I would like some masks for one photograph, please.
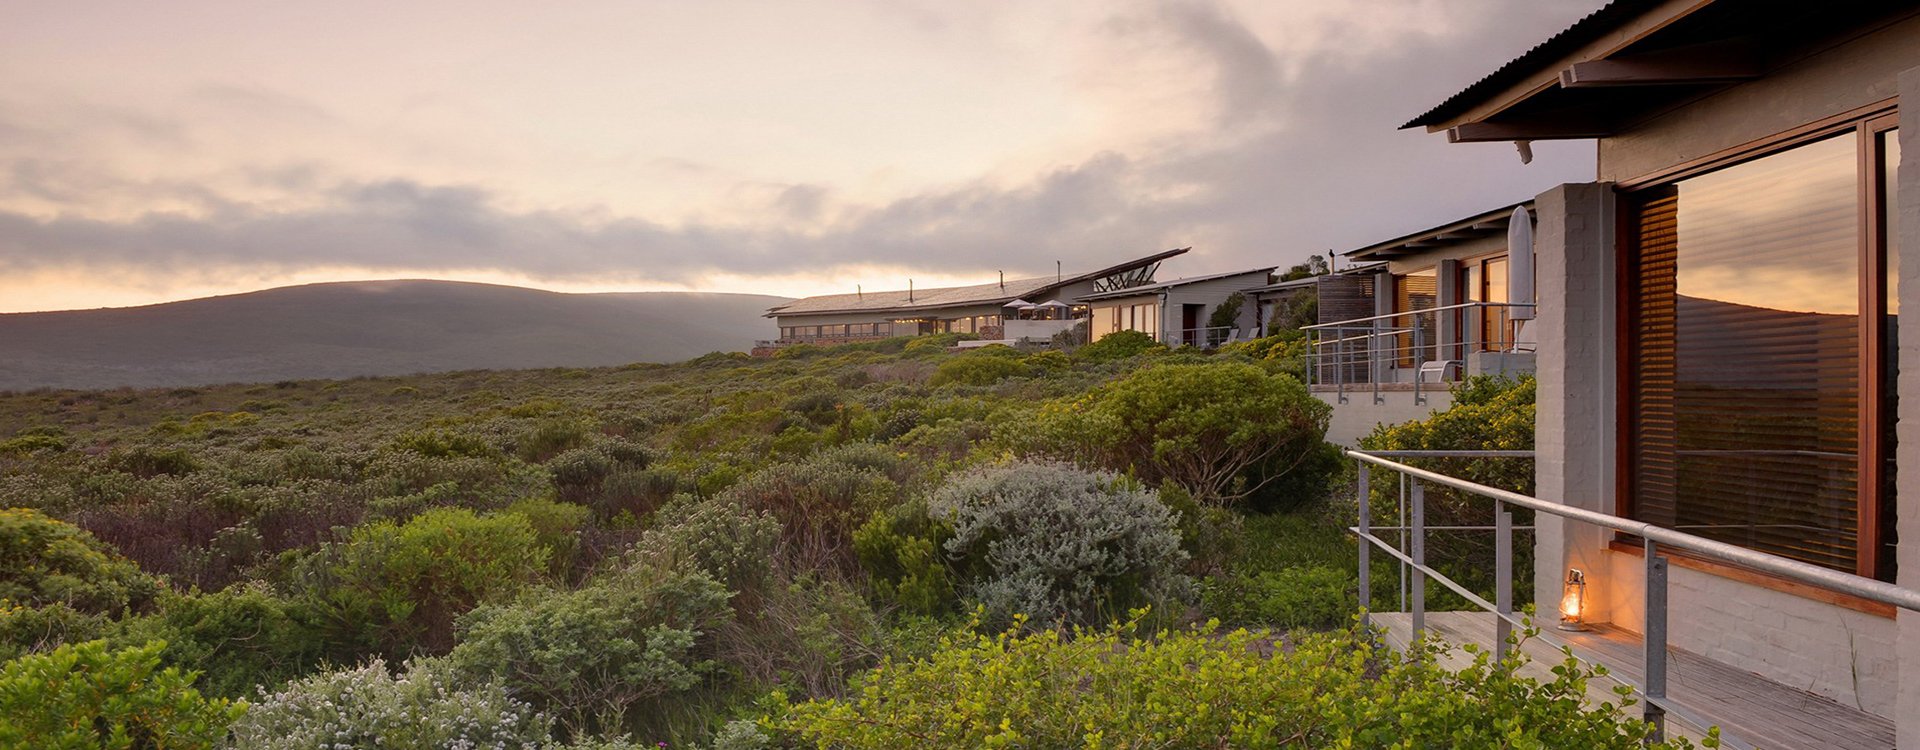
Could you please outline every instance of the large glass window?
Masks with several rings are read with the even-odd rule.
[[[1863,132],[1843,134],[1631,195],[1629,365],[1630,513],[1637,519],[1832,568],[1884,576],[1870,532],[1886,499],[1878,484],[1863,485],[1863,469],[1880,473],[1879,398],[1895,382],[1870,368],[1891,366],[1891,350],[1863,335],[1863,315],[1879,329],[1886,300],[1878,290],[1883,245],[1861,235],[1872,208],[1861,200],[1878,175],[1861,175],[1862,151],[1880,140]]]
[[[1392,326],[1406,330],[1396,337],[1397,356],[1402,367],[1416,367],[1420,363],[1432,359],[1431,348],[1437,338],[1433,313],[1428,312],[1420,314],[1396,316],[1391,322]],[[1395,297],[1395,313],[1411,313],[1430,310],[1438,305],[1438,278],[1436,268],[1425,268],[1394,277]]]

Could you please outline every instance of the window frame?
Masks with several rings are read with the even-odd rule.
[[[1893,238],[1888,235],[1887,210],[1883,200],[1884,166],[1882,134],[1899,127],[1897,100],[1888,99],[1636,178],[1616,183],[1615,280],[1616,321],[1615,394],[1616,417],[1614,511],[1621,518],[1634,519],[1634,435],[1637,429],[1634,365],[1639,343],[1634,335],[1639,317],[1635,205],[1639,196],[1690,178],[1773,156],[1827,138],[1852,133],[1856,152],[1859,230],[1857,234],[1859,317],[1859,398],[1857,427],[1856,542],[1854,575],[1887,581],[1890,568],[1880,556],[1887,530],[1880,524],[1884,503],[1898,501],[1882,495],[1882,470],[1893,448],[1884,441],[1883,401],[1887,390],[1884,365],[1899,353],[1888,351],[1880,331],[1886,308],[1886,260]],[[1785,580],[1741,569],[1737,578],[1771,581],[1777,588],[1795,593]],[[1634,536],[1616,533],[1613,548],[1624,549]],[[1878,614],[1880,610],[1837,602],[1861,610]],[[1686,556],[1685,551],[1667,550],[1666,554]]]

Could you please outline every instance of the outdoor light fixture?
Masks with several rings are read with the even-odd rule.
[[[1586,585],[1584,574],[1580,569],[1569,569],[1565,579],[1560,607],[1560,620],[1558,628],[1567,631],[1585,631],[1589,627],[1583,622]]]

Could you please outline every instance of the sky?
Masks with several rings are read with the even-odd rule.
[[[321,281],[438,277],[573,291],[680,290],[798,295],[973,283],[1096,268],[1170,247],[1195,249],[1162,268],[1162,278],[1298,263],[1312,253],[1349,249],[1528,198],[1558,183],[1593,179],[1592,142],[1536,143],[1534,163],[1522,166],[1511,144],[1447,144],[1443,136],[1397,126],[1597,7],[1601,0],[1097,0],[922,2],[918,0],[578,0],[574,2],[54,2],[30,0],[0,7],[0,312],[125,306]]]

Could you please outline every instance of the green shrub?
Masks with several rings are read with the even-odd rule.
[[[161,584],[86,531],[28,508],[0,508],[0,607],[11,604],[32,607],[62,604],[84,613],[115,614],[127,608],[142,609],[160,592]]]
[[[1028,376],[1033,370],[1012,348],[1001,345],[994,345],[964,353],[946,360],[940,364],[929,382],[930,386],[937,387],[950,384],[976,386],[990,385],[1006,378]]]
[[[43,450],[53,452],[65,451],[69,445],[63,437],[49,435],[35,434],[33,435],[23,435],[6,440],[0,442],[0,455],[23,455]]]
[[[1150,604],[1177,609],[1191,594],[1191,581],[1181,571],[1186,562],[1175,518],[1153,492],[1112,474],[1089,472],[1058,464],[1012,463],[978,469],[956,477],[932,496],[929,512],[954,528],[945,550],[961,563],[963,591],[985,608],[989,623],[997,627],[1023,615],[1041,623],[1094,624],[1125,616],[1130,609]]]
[[[479,603],[514,593],[541,576],[550,553],[539,543],[533,526],[525,517],[511,513],[477,515],[467,509],[445,508],[427,511],[402,525],[383,520],[357,527],[346,543],[328,545],[301,562],[297,580],[335,647],[349,657],[370,652],[401,658],[414,652],[442,653],[452,646],[455,619]]]
[[[202,670],[200,686],[211,695],[242,699],[259,686],[274,686],[306,673],[321,662],[324,655],[320,634],[311,614],[301,604],[274,596],[263,584],[235,586],[213,594],[177,595],[163,598],[155,615],[124,621],[111,641],[119,643],[165,642],[165,648],[160,653],[165,663]]]
[[[877,615],[853,588],[832,578],[805,575],[774,586],[755,607],[745,610],[721,630],[721,657],[754,685],[777,685],[790,694],[818,697],[841,694],[855,674],[878,662],[884,651],[886,632]]]
[[[702,573],[689,574],[643,565],[609,573],[579,591],[546,593],[509,606],[488,606],[475,611],[462,620],[462,642],[448,657],[463,674],[498,678],[511,690],[557,718],[574,735],[600,730],[614,733],[629,726],[629,713],[641,718],[665,709],[676,697],[701,685],[718,666],[711,658],[711,633],[729,618],[726,589]]]
[[[1149,334],[1131,330],[1111,332],[1076,350],[1072,355],[1078,359],[1097,362],[1114,361],[1134,357],[1150,351],[1166,349]]]
[[[952,529],[932,518],[925,500],[917,500],[875,513],[855,534],[853,540],[854,551],[867,575],[876,600],[914,614],[929,615],[950,611],[958,601],[944,546],[953,536]]]
[[[1348,631],[1302,636],[1290,650],[1273,647],[1268,633],[1180,631],[1143,639],[1122,626],[1068,637],[1057,630],[950,639],[928,659],[882,664],[846,699],[813,701],[776,711],[768,724],[794,745],[847,750],[1110,747],[1231,748],[1577,748],[1603,750],[1692,747],[1685,740],[1644,744],[1651,727],[1610,704],[1593,705],[1586,696],[1587,681],[1597,674],[1571,658],[1553,669],[1554,678],[1544,683],[1519,675],[1520,661],[1493,662],[1484,651],[1459,673],[1441,666],[1442,647],[1428,643],[1405,658],[1376,650],[1371,634]]]
[[[0,665],[0,731],[0,747],[17,748],[132,750],[197,750],[221,747],[229,725],[246,708],[221,699],[206,699],[192,686],[194,675],[172,667],[160,669],[162,643],[110,651],[104,640],[59,646],[51,652],[27,656]]]
[[[1287,376],[1273,376],[1250,364],[1224,362],[1199,364],[1168,364],[1143,368],[1081,397],[1047,404],[1027,434],[1007,436],[1028,451],[1081,459],[1110,469],[1132,471],[1148,482],[1174,481],[1204,503],[1225,504],[1240,500],[1272,483],[1322,451],[1331,407],[1311,396],[1300,382]]]
[[[421,659],[410,662],[398,676],[390,674],[385,662],[377,659],[357,668],[331,671],[296,681],[271,692],[265,691],[233,727],[233,747],[254,750],[312,750],[319,748],[543,748],[550,739],[550,721],[497,683],[461,681],[442,659]]]
[[[536,543],[547,550],[550,572],[563,576],[573,570],[579,551],[579,533],[587,526],[592,514],[591,510],[583,506],[540,498],[528,498],[506,507],[505,512],[519,515],[527,520],[534,532]]]
[[[653,528],[648,530],[634,547],[635,561],[660,567],[704,573],[748,602],[757,602],[773,571],[773,558],[782,533],[780,523],[765,512],[750,510],[734,503],[718,499],[701,501],[686,497],[661,511]]]
[[[144,445],[140,445],[112,453],[109,462],[115,468],[141,478],[150,478],[158,476],[185,476],[201,469],[201,463],[183,449],[175,448],[165,449]]]
[[[1311,567],[1216,577],[1202,583],[1203,610],[1209,615],[1227,623],[1288,629],[1299,628],[1329,629],[1344,625],[1358,609],[1356,575],[1349,568]]]
[[[29,654],[49,651],[62,645],[101,638],[112,626],[112,620],[104,615],[79,611],[63,603],[58,603],[40,607],[29,607],[0,601],[0,661],[8,661]]]
[[[891,504],[899,487],[880,471],[835,459],[831,454],[790,463],[775,464],[749,476],[727,489],[720,497],[750,510],[766,512],[780,523],[782,531],[782,555],[799,569],[834,569],[852,572],[858,568],[852,545],[853,534],[874,512]]]
[[[491,459],[499,457],[500,450],[482,437],[440,429],[430,429],[403,434],[393,441],[394,449],[434,458],[449,458],[453,457]]]
[[[536,463],[543,462],[561,453],[584,445],[591,434],[591,423],[583,419],[555,416],[541,419],[515,439],[515,453],[524,460]]]

